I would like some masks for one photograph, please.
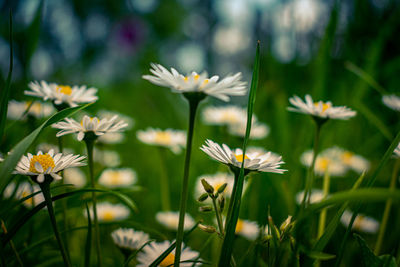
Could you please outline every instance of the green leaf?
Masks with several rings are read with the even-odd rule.
[[[319,251],[304,251],[307,256],[313,259],[315,259],[321,261],[328,260],[332,259],[336,257],[336,255],[324,253]]]
[[[87,221],[88,219],[87,234],[85,244],[85,250],[84,265],[85,267],[89,267],[90,265],[91,254],[92,234],[92,226],[90,213],[88,205],[86,203]]]
[[[362,69],[357,66],[351,62],[347,61],[346,63],[345,61],[345,66],[348,70],[356,75],[364,81],[379,93],[382,95],[386,94],[386,90],[379,84],[378,83],[373,77],[368,74]]]
[[[383,260],[376,256],[373,252],[368,246],[365,241],[361,236],[357,234],[353,234],[353,235],[356,239],[360,247],[362,254],[362,259],[365,267],[379,267],[383,266]]]
[[[2,195],[6,186],[7,186],[11,179],[11,175],[16,165],[22,156],[36,139],[39,135],[43,129],[67,117],[72,115],[77,112],[87,107],[92,104],[86,104],[86,105],[75,107],[65,109],[57,113],[44,122],[44,123],[27,136],[14,147],[11,154],[5,158],[4,162],[0,165],[0,195]]]
[[[398,267],[397,263],[396,262],[396,258],[394,256],[390,255],[382,255],[377,257],[382,260],[383,260],[383,267]]]

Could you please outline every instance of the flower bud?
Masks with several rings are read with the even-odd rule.
[[[205,201],[208,197],[208,193],[203,193],[198,199],[199,202],[201,202]]]
[[[224,209],[225,205],[225,199],[223,195],[220,195],[222,196],[218,199],[220,211],[222,213]]]
[[[219,194],[223,193],[227,186],[227,183],[225,183],[219,187],[217,191],[219,192],[217,193],[221,193]]]
[[[216,232],[216,228],[212,226],[200,224],[197,226],[203,231],[209,233],[214,233]]]
[[[201,212],[209,212],[213,210],[211,206],[202,206],[204,207],[200,207],[199,210]]]
[[[287,219],[280,225],[280,231],[282,232],[286,231],[289,226],[290,226],[291,222],[292,216],[289,215]]]
[[[205,191],[210,194],[213,194],[214,190],[214,189],[205,179],[201,179],[201,182]]]

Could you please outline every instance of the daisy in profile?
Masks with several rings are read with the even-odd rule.
[[[8,198],[13,197],[16,199],[21,199],[26,197],[34,193],[42,191],[38,185],[32,185],[28,182],[25,181],[20,183],[17,188],[16,183],[12,182],[5,188],[4,193],[4,197]],[[44,200],[44,198],[42,194],[37,194],[32,197],[27,199],[23,202],[23,205],[28,208],[32,208],[38,204],[42,203]]]
[[[373,218],[360,214],[358,214],[353,224],[352,229],[358,231],[362,232],[371,233],[372,234],[377,232],[379,228],[379,222]],[[347,210],[345,210],[341,218],[341,221],[343,225],[347,227],[350,223],[353,213]]]
[[[86,134],[90,134],[95,138],[105,134],[110,133],[118,132],[122,130],[128,126],[128,124],[121,120],[118,120],[118,116],[114,116],[110,119],[106,118],[100,119],[96,117],[92,118],[86,115],[85,115],[80,123],[71,118],[67,118],[63,121],[56,123],[52,125],[53,128],[60,129],[56,136],[58,137],[76,132],[78,141],[83,140]]]
[[[382,100],[385,105],[390,108],[396,111],[400,111],[400,97],[397,96],[393,94],[391,95],[386,95],[382,97]]]
[[[167,229],[175,231],[178,229],[179,217],[179,212],[169,211],[165,212],[158,212],[156,215],[156,220],[161,224],[167,228]],[[186,213],[185,216],[184,229],[185,231],[189,230],[195,225],[195,221],[194,220],[190,215]]]
[[[326,102],[321,101],[313,102],[311,95],[306,95],[304,102],[299,96],[294,96],[288,100],[295,107],[288,107],[289,112],[290,111],[312,115],[313,117],[325,119],[337,119],[346,120],[356,115],[356,112],[347,107],[343,106],[334,107],[330,101]]]
[[[112,204],[107,202],[103,202],[101,203],[97,203],[96,207],[98,220],[104,222],[109,222],[120,221],[124,220],[128,218],[130,214],[130,210],[125,206],[121,204]],[[93,209],[91,208],[89,209],[91,217],[93,217]],[[83,215],[87,216],[87,214],[85,210]]]
[[[253,122],[251,128],[250,135],[250,139],[256,139],[254,140],[261,139],[267,137],[270,131],[269,127],[265,124],[260,122]],[[238,136],[241,137],[245,137],[246,131],[246,121],[242,121],[244,122],[229,126],[228,128],[228,132],[232,135]]]
[[[171,241],[164,241],[159,243],[157,242],[153,242],[143,248],[143,250],[138,254],[137,259],[138,263],[137,267],[145,267],[149,266],[166,250],[171,246]],[[199,253],[190,249],[191,248],[183,246],[181,254],[180,262],[180,266],[184,267],[199,266],[202,264],[200,263],[194,263],[195,260],[202,261],[199,258]],[[167,255],[164,259],[158,266],[165,267],[174,265],[175,255],[175,248],[171,253]]]
[[[225,106],[211,106],[204,108],[202,115],[203,115],[203,119],[206,124],[215,125],[221,125],[219,126],[225,125],[229,126],[238,124],[242,122],[243,118],[247,118],[247,113],[246,109],[233,105],[227,105]]]
[[[144,244],[150,240],[148,234],[141,231],[135,231],[134,229],[130,228],[120,228],[116,230],[114,230],[111,234],[111,236],[114,242],[119,248],[128,250],[133,251],[140,249]]]
[[[83,156],[70,154],[66,155],[59,153],[55,154],[53,150],[50,150],[47,154],[40,151],[35,155],[28,153],[27,156],[23,156],[15,168],[14,174],[19,174],[23,175],[30,176],[32,180],[38,183],[43,183],[46,179],[50,179],[49,181],[55,180],[59,180],[62,178],[58,173],[63,170],[68,168],[82,166],[87,165],[82,161],[86,158]]]
[[[324,194],[322,190],[318,189],[312,189],[311,192],[309,199],[310,197],[310,203],[315,203],[319,202],[324,198]],[[296,201],[299,205],[303,202],[304,196],[304,191],[302,191],[296,194]]]
[[[322,151],[317,157],[315,162],[314,171],[317,175],[323,176],[327,171],[331,176],[335,176],[340,177],[345,175],[349,168],[339,159],[333,156],[332,154]],[[308,150],[302,154],[300,160],[303,165],[309,167],[311,166],[313,157],[313,150]]]
[[[16,120],[21,119],[25,112],[27,111],[27,115],[39,119],[47,117],[54,113],[55,109],[54,108],[51,104],[47,103],[43,103],[35,102],[34,103],[23,101],[25,102],[19,102],[14,100],[10,100],[8,104],[8,109],[7,116],[9,119]]]
[[[325,150],[324,150],[323,154],[325,155],[329,155],[329,157],[334,158],[335,158],[341,161],[350,169],[358,173],[361,173],[368,170],[369,168],[369,161],[365,159],[365,158],[350,151],[336,146],[335,147],[329,148]]]
[[[112,188],[121,187],[126,187],[132,185],[136,182],[137,178],[136,173],[135,171],[129,168],[121,168],[119,169],[107,169],[103,171],[99,178],[98,183],[104,186]]]
[[[180,74],[173,68],[169,71],[161,65],[152,63],[150,71],[153,75],[143,75],[142,77],[152,83],[160,86],[169,87],[174,93],[183,93],[198,92],[215,97],[226,102],[231,98],[228,96],[241,96],[246,94],[247,90],[245,82],[241,81],[242,75],[238,73],[234,75],[226,77],[220,81],[219,76],[208,77],[208,73],[204,72],[198,75],[195,71],[186,76]]]
[[[85,186],[87,182],[87,180],[86,176],[82,170],[78,168],[70,168],[63,171],[64,178],[64,183],[67,184],[71,184],[73,185],[77,188],[81,188]]]
[[[121,162],[120,156],[119,155],[116,151],[108,150],[102,150],[95,148],[94,149],[93,153],[94,159],[94,161],[106,167],[110,167],[110,168],[119,166]]]
[[[204,145],[200,149],[213,159],[218,161],[232,168],[237,171],[241,168],[243,157],[243,151],[239,148],[232,150],[226,145],[224,143],[222,146],[208,139]],[[270,151],[265,154],[261,155],[257,153],[247,153],[244,157],[244,167],[247,172],[253,171],[262,172],[269,172],[281,174],[287,170],[281,169],[280,170],[280,166],[285,163],[281,159],[281,157],[276,158]]]
[[[96,95],[98,89],[92,88],[88,88],[85,86],[77,86],[61,85],[54,83],[48,83],[44,81],[39,82],[35,81],[36,82],[30,82],[28,86],[29,86],[30,90],[24,91],[25,95],[33,96],[41,98],[45,101],[49,100],[53,102],[57,106],[64,104],[73,107],[83,103],[91,103],[97,101],[98,97]]]
[[[234,178],[233,174],[220,172],[213,175],[203,175],[199,177],[198,178],[196,184],[195,191],[196,189],[196,199],[202,195],[205,191],[203,186],[201,182],[202,179],[205,179],[209,185],[210,185],[214,188],[214,192],[217,192],[220,187],[226,183],[227,185],[224,191],[223,192],[226,197],[230,197],[231,195],[234,182]]]
[[[146,144],[169,148],[173,152],[176,154],[181,152],[182,148],[186,147],[186,135],[185,131],[170,129],[163,130],[159,129],[151,128],[147,128],[149,129],[137,131],[137,138],[142,142]]]

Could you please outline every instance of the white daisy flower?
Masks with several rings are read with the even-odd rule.
[[[53,101],[55,105],[60,105],[64,103],[72,107],[76,106],[82,103],[91,103],[97,101],[98,97],[96,95],[98,89],[92,88],[88,88],[85,86],[76,86],[60,85],[53,83],[48,84],[47,82],[43,81],[39,82],[35,81],[36,82],[30,82],[28,86],[31,90],[27,90],[24,92],[26,96],[27,95],[39,97],[46,101],[47,100]]]
[[[208,139],[205,144],[200,149],[212,158],[231,167],[240,168],[242,163],[243,154],[242,150],[238,148],[233,151],[225,144],[222,145],[222,147],[218,144]],[[282,173],[287,170],[279,169],[280,165],[284,163],[281,159],[281,157],[277,158],[273,156],[271,152],[261,155],[257,153],[246,153],[245,157],[244,168],[248,171],[270,172],[283,174]]]
[[[115,116],[110,119],[104,118],[100,120],[96,117],[92,118],[86,115],[85,115],[80,123],[71,118],[67,118],[63,121],[56,123],[51,126],[54,128],[61,129],[56,136],[59,137],[67,134],[74,133],[78,133],[77,138],[79,142],[85,137],[85,133],[94,133],[97,137],[105,134],[112,133],[120,131],[128,126],[125,122],[121,120],[117,122],[118,116]]]
[[[373,218],[358,213],[351,229],[372,234],[377,232],[379,229],[379,222]],[[347,210],[342,214],[341,221],[343,225],[347,227],[350,223],[353,213]]]
[[[250,135],[250,139],[262,139],[268,136],[268,135],[270,131],[269,127],[266,124],[258,122],[253,122],[251,128]],[[246,128],[247,126],[245,120],[243,123],[235,124],[237,125],[232,125],[228,127],[228,132],[232,135],[238,136],[241,137],[245,137],[246,132]]]
[[[400,97],[397,96],[393,94],[391,95],[386,95],[382,97],[382,100],[385,105],[390,108],[396,111],[400,111]]]
[[[156,220],[161,224],[167,228],[167,229],[177,231],[179,222],[179,212],[169,211],[165,211],[167,212],[158,212],[156,215]],[[195,221],[194,220],[190,215],[186,213],[185,216],[184,225],[184,229],[185,231],[189,230],[195,225]]]
[[[202,115],[203,115],[203,119],[206,124],[215,125],[235,125],[240,123],[244,120],[242,119],[247,117],[247,113],[246,109],[237,106],[232,105],[220,106],[219,107],[211,106],[204,108]]]
[[[113,133],[107,133],[98,137],[98,142],[106,144],[117,144],[121,143],[125,140],[125,136],[123,133],[119,132],[115,132]]]
[[[4,193],[4,197],[9,198],[14,194],[14,198],[19,199],[25,198],[26,197],[36,192],[40,192],[41,190],[39,186],[37,185],[32,185],[28,182],[25,181],[20,183],[16,189],[16,183],[12,182],[5,188]],[[28,199],[23,202],[23,205],[28,208],[31,208],[43,202],[44,198],[43,194],[38,193],[34,196]]]
[[[128,130],[132,129],[135,123],[135,120],[129,116],[115,111],[111,111],[102,109],[97,112],[97,117],[106,118],[111,118],[116,115],[122,120],[128,124],[128,125],[126,128],[126,130]]]
[[[146,144],[160,146],[169,148],[173,152],[177,154],[181,152],[182,148],[186,146],[186,133],[185,131],[170,129],[163,130],[159,129],[149,128],[145,130],[141,130],[137,131],[137,138],[142,142]]]
[[[99,163],[104,166],[109,167],[117,167],[119,164],[120,166],[121,160],[119,155],[116,151],[108,150],[100,150],[95,147],[94,148],[93,153],[93,157],[94,161]]]
[[[77,188],[81,188],[85,186],[87,181],[86,178],[86,176],[82,170],[78,168],[71,168],[64,170],[63,174],[64,176],[64,183],[67,184],[71,184],[75,186]]]
[[[321,101],[317,102],[313,102],[313,101],[310,95],[305,95],[305,103],[299,96],[294,96],[288,100],[295,107],[288,107],[288,110],[291,111],[300,113],[309,114],[315,117],[326,119],[337,119],[346,120],[356,115],[356,112],[347,107],[343,106],[334,107],[330,101],[326,102]]]
[[[203,175],[199,177],[198,178],[196,184],[195,191],[196,189],[196,198],[200,197],[204,192],[205,194],[204,188],[201,182],[202,179],[204,179],[214,188],[214,192],[216,192],[222,185],[226,183],[227,185],[224,191],[224,195],[227,197],[230,197],[232,192],[234,182],[234,178],[233,174],[220,172],[213,175]]]
[[[169,241],[164,241],[160,243],[153,242],[143,248],[143,250],[137,255],[137,259],[138,263],[137,267],[147,267],[153,262],[166,250],[173,244]],[[199,253],[191,250],[189,247],[185,247],[183,243],[182,245],[183,248],[181,253],[180,266],[184,267],[199,266],[202,264],[198,263],[195,264],[191,261],[198,260],[202,259],[198,259]],[[162,267],[173,266],[175,258],[175,248],[158,266]]]
[[[125,206],[121,204],[112,204],[107,202],[103,202],[101,203],[97,203],[96,207],[98,220],[102,222],[109,222],[120,221],[124,220],[128,218],[130,214],[130,210]],[[91,207],[89,211],[90,212],[90,216],[93,217],[93,208]],[[83,215],[87,216],[86,210],[85,210]]]
[[[27,156],[23,156],[15,168],[14,174],[19,174],[29,176],[36,182],[41,183],[45,181],[45,176],[49,175],[56,180],[60,180],[61,176],[57,174],[59,172],[63,170],[68,168],[82,166],[87,165],[81,161],[86,158],[84,156],[76,155],[71,154],[65,155],[61,153],[54,154],[53,150],[48,151],[50,152],[43,154],[42,150],[35,155],[28,153]]]
[[[341,161],[347,166],[351,169],[359,173],[361,173],[368,170],[369,168],[369,161],[359,155],[357,155],[352,152],[335,146],[331,148],[324,150],[323,154],[328,156],[328,157],[337,159]]]
[[[236,225],[235,232],[236,234],[241,236],[251,241],[253,241],[258,237],[260,229],[258,224],[255,222],[247,220],[244,220],[239,218]],[[226,219],[227,218],[224,218],[224,222]],[[224,223],[224,228],[225,226],[225,222]]]
[[[317,156],[314,169],[314,172],[319,175],[322,176],[328,171],[331,176],[343,176],[347,173],[348,168],[342,161],[335,157],[331,157],[333,155],[322,152],[317,155]],[[312,150],[308,150],[302,154],[300,160],[302,164],[308,167],[311,165],[313,156],[313,152]]]
[[[118,228],[120,229],[114,230],[111,234],[112,238],[115,244],[119,247],[123,249],[133,250],[137,250],[141,248],[144,244],[150,240],[148,234],[141,231],[135,231],[134,229],[128,228]]]
[[[49,116],[54,113],[55,110],[52,104],[44,103],[34,102],[30,107],[27,113],[27,115],[34,117],[38,119],[44,118]],[[16,100],[11,100],[8,104],[8,109],[7,116],[9,119],[16,120],[20,119],[31,103],[26,101],[22,102],[14,101]]]
[[[102,172],[98,181],[101,185],[112,188],[120,187],[124,187],[132,185],[136,182],[137,178],[136,173],[135,171],[129,168],[123,168],[119,169],[107,169]]]
[[[324,194],[322,190],[318,189],[312,189],[311,192],[310,199],[310,203],[315,203],[319,202],[324,198]],[[296,202],[299,204],[301,204],[303,200],[304,196],[304,191],[303,191],[296,193]]]
[[[194,72],[186,76],[180,74],[173,68],[169,71],[161,65],[152,63],[150,71],[153,75],[143,75],[142,77],[152,83],[157,85],[171,88],[172,91],[176,93],[201,92],[207,95],[210,95],[224,101],[229,101],[230,97],[228,96],[241,96],[246,94],[247,90],[245,82],[241,81],[241,73],[238,73],[232,76],[228,76],[220,81],[218,76],[213,76],[209,78],[207,73],[205,72],[198,74]]]

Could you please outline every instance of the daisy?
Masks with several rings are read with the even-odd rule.
[[[105,144],[117,144],[121,143],[125,140],[125,136],[123,133],[119,132],[115,132],[113,133],[107,133],[98,137],[98,142]]]
[[[29,176],[36,182],[40,183],[44,182],[46,177],[50,176],[53,179],[58,180],[62,177],[56,173],[68,168],[82,166],[87,165],[81,161],[86,158],[84,156],[76,155],[71,154],[65,155],[61,153],[54,154],[53,150],[48,151],[50,152],[43,154],[42,150],[35,155],[28,153],[27,156],[23,156],[15,168],[14,174],[19,174]]]
[[[136,172],[133,170],[129,168],[123,168],[119,169],[107,169],[102,172],[98,181],[101,185],[112,188],[119,187],[124,187],[129,186],[135,183],[137,179]]]
[[[119,164],[120,166],[121,160],[119,155],[116,151],[108,150],[100,150],[95,147],[93,153],[94,161],[97,162],[106,167],[117,167]]]
[[[258,237],[259,233],[259,225],[255,222],[247,220],[244,220],[239,218],[236,225],[235,232],[236,234],[241,236],[251,241],[253,241]],[[224,218],[224,228],[225,226],[226,218]]]
[[[64,176],[64,183],[67,184],[71,184],[75,186],[77,188],[81,188],[85,186],[87,181],[86,182],[86,177],[83,171],[78,168],[71,168],[64,170],[63,174]]]
[[[246,109],[237,106],[231,105],[221,106],[217,107],[211,106],[204,108],[202,115],[203,115],[203,119],[206,124],[215,125],[227,125],[227,126],[239,124],[243,121],[243,118],[247,118],[247,113]]]
[[[250,139],[262,139],[268,136],[270,130],[268,126],[266,124],[258,122],[253,122],[251,128],[250,135]],[[238,136],[241,137],[245,137],[247,124],[245,122],[237,124],[233,125],[232,125],[228,127],[228,132],[232,135]]]
[[[331,176],[344,176],[349,168],[341,161],[338,158],[332,157],[332,155],[323,151],[317,155],[314,168],[314,172],[319,175],[322,176],[328,171]],[[311,165],[313,157],[313,150],[308,150],[302,154],[300,160],[303,165],[308,167]]]
[[[35,102],[32,104],[32,106],[30,102],[23,101],[25,102],[18,102],[14,100],[10,100],[8,104],[8,109],[7,116],[9,119],[16,120],[21,119],[24,113],[30,105],[31,105],[29,109],[27,113],[27,115],[39,119],[47,117],[54,113],[55,109],[54,108],[51,104]]]
[[[325,155],[329,155],[329,157],[338,159],[339,160],[348,167],[358,173],[361,173],[368,170],[369,168],[369,161],[364,158],[363,157],[352,152],[335,146],[331,148],[327,149],[323,152]]]
[[[173,244],[169,241],[164,241],[159,243],[154,242],[143,248],[143,250],[138,254],[137,259],[138,263],[137,267],[147,267],[152,263],[166,250]],[[198,252],[192,251],[188,246],[182,249],[180,262],[180,266],[184,267],[199,266],[202,264],[200,263],[193,263],[192,261],[196,260],[200,261]],[[167,255],[164,259],[158,266],[162,267],[173,266],[175,258],[175,248],[171,253]]]
[[[315,203],[319,202],[324,198],[324,194],[322,190],[316,189],[312,189],[311,191],[310,198],[310,203]],[[299,205],[302,203],[304,196],[304,191],[302,191],[296,194],[296,201]]]
[[[119,113],[120,112],[111,111],[102,109],[97,112],[97,117],[106,118],[111,118],[116,115],[122,120],[128,124],[128,125],[126,128],[126,130],[128,130],[132,129],[135,123],[134,119],[127,115]]]
[[[313,101],[310,95],[305,95],[305,103],[299,96],[294,96],[288,100],[295,107],[288,107],[289,111],[313,115],[312,116],[324,119],[337,119],[346,120],[356,115],[356,112],[347,107],[343,106],[334,107],[330,101],[326,102],[321,101],[317,102],[313,102]]]
[[[238,73],[232,76],[228,76],[221,80],[220,81],[218,76],[213,76],[209,78],[207,73],[205,72],[198,74],[194,72],[186,76],[180,74],[173,68],[169,71],[161,65],[152,63],[150,71],[153,75],[143,75],[142,77],[152,83],[157,85],[171,88],[172,92],[179,93],[200,92],[206,95],[210,95],[224,101],[229,101],[230,97],[228,96],[238,96],[245,95],[247,91],[246,84],[245,82],[241,81],[241,73]]]
[[[134,229],[128,228],[120,228],[118,229],[113,231],[111,234],[113,240],[116,245],[121,248],[124,249],[132,250],[132,251],[140,249],[145,243],[149,241],[149,236],[148,234],[141,231],[135,231]]]
[[[390,108],[397,111],[400,111],[400,97],[397,96],[392,94],[393,95],[386,95],[382,97],[382,100],[385,105]]]
[[[241,167],[243,156],[242,150],[238,148],[233,151],[227,145],[223,144],[222,147],[218,144],[208,139],[205,144],[200,149],[213,159],[225,164],[229,166],[237,169]],[[261,155],[254,153],[246,153],[245,158],[244,166],[245,170],[249,171],[270,172],[283,174],[282,173],[287,170],[279,169],[280,165],[284,163],[281,159],[281,157],[277,158],[273,156],[271,152],[267,152],[266,154]]]
[[[377,232],[379,228],[379,222],[373,218],[360,214],[358,215],[357,215],[352,227],[353,230],[355,230],[372,234]],[[350,223],[353,213],[347,210],[342,214],[341,221],[344,226],[348,226]]]
[[[179,212],[168,211],[166,212],[158,212],[156,215],[156,220],[161,224],[167,228],[167,229],[176,231],[178,229],[179,219]],[[195,221],[194,220],[190,215],[186,213],[185,216],[184,225],[184,229],[185,231],[189,230],[195,225]]]
[[[13,196],[17,199],[21,199],[26,197],[34,193],[42,191],[38,185],[32,185],[28,182],[24,181],[19,184],[17,188],[16,187],[16,183],[12,182],[5,188],[4,193],[4,197],[9,198]],[[44,200],[43,194],[37,194],[32,197],[27,199],[23,202],[23,205],[28,208],[31,208],[43,202]]]
[[[159,129],[149,128],[145,130],[141,130],[137,131],[137,138],[142,142],[146,144],[153,145],[161,146],[162,147],[166,147],[176,154],[181,152],[182,148],[186,146],[186,135],[185,131],[170,129],[163,130]]]
[[[59,137],[67,134],[74,133],[78,133],[77,138],[79,142],[84,139],[86,133],[93,133],[97,137],[108,133],[112,133],[120,131],[129,125],[123,121],[117,121],[118,116],[114,116],[110,119],[106,118],[101,119],[101,120],[96,117],[92,118],[86,115],[85,115],[80,123],[71,118],[67,118],[63,121],[56,123],[51,126],[54,128],[61,129],[56,136]]]
[[[129,217],[130,213],[129,209],[125,206],[121,204],[113,204],[106,202],[102,202],[104,203],[97,203],[96,207],[98,220],[103,222],[107,222],[120,221],[124,220]],[[93,217],[93,209],[91,208],[89,212],[90,212],[90,216]],[[86,210],[83,215],[87,216]]]
[[[67,104],[72,107],[76,106],[82,103],[91,103],[97,101],[98,97],[96,95],[98,89],[92,88],[88,88],[85,86],[76,86],[60,85],[53,83],[48,83],[44,81],[39,82],[35,81],[36,82],[30,82],[28,86],[32,90],[27,90],[24,92],[26,95],[38,97],[42,98],[45,101],[49,100],[54,102],[55,105]]]
[[[201,182],[202,179],[204,179],[214,188],[214,192],[218,192],[217,191],[222,185],[226,183],[227,185],[223,193],[226,197],[230,197],[232,192],[234,182],[234,178],[233,174],[220,172],[213,175],[204,175],[200,176],[197,180],[195,190],[196,188],[196,198],[200,197],[204,192],[205,194],[204,188]]]

